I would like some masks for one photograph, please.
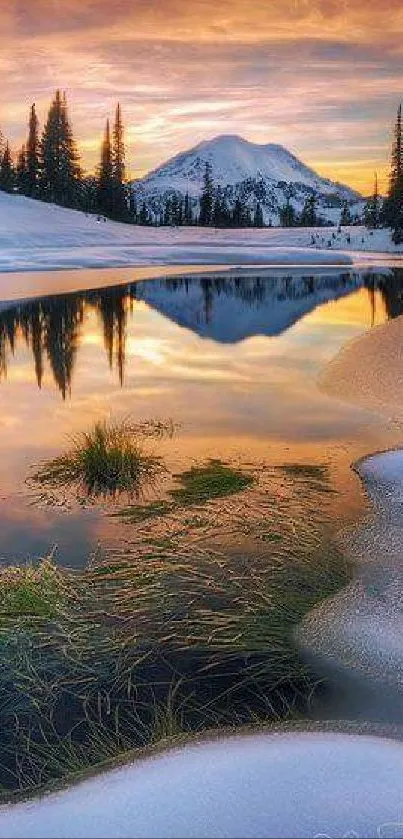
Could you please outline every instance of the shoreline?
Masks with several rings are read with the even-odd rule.
[[[388,276],[391,268],[390,260],[386,260],[384,265],[378,262],[310,264],[298,263],[271,264],[263,262],[242,264],[225,262],[217,264],[213,262],[168,264],[157,263],[153,264],[132,266],[67,268],[0,272],[0,311],[7,309],[9,304],[15,304],[25,300],[103,288],[110,286],[127,285],[147,280],[160,280],[172,277],[223,275],[236,278],[238,274],[254,276],[257,272],[262,279],[283,278],[292,275],[321,274],[359,273],[365,270],[370,274]],[[115,277],[118,271],[120,278]]]
[[[150,270],[155,266],[167,269],[184,266],[202,269],[207,266],[223,269],[263,268],[276,270],[280,269],[297,271],[309,269],[386,269],[403,267],[403,255],[381,251],[366,251],[326,250],[313,247],[300,247],[292,245],[280,247],[269,244],[247,243],[240,245],[223,242],[217,243],[183,244],[185,245],[160,243],[156,244],[135,244],[124,246],[79,246],[56,250],[57,258],[54,251],[43,248],[30,248],[28,254],[24,250],[8,253],[4,250],[0,255],[0,279],[12,275],[71,271],[119,269]]]

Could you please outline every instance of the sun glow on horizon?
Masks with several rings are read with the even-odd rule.
[[[401,93],[403,10],[400,0],[390,0],[380,8],[374,0],[274,0],[269,4],[260,0],[195,0],[190,4],[182,0],[121,0],[113,7],[105,0],[34,0],[28,5],[12,0],[6,4],[0,0],[2,11],[2,88],[0,92],[0,127],[16,149],[25,140],[28,106],[35,100],[42,123],[55,87],[67,90],[74,129],[87,171],[94,171],[98,161],[100,140],[106,117],[112,114],[117,100],[121,101],[126,129],[128,174],[138,178],[175,154],[218,134],[238,134],[252,141],[281,143],[321,174],[367,193],[372,189],[374,171],[378,172],[381,188],[385,188],[389,158],[390,130]]]

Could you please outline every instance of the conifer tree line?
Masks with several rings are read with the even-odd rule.
[[[125,161],[124,134],[121,109],[118,103],[112,130],[108,120],[103,139],[99,166],[95,176],[86,176],[81,168],[80,157],[69,118],[66,94],[57,89],[50,106],[44,126],[40,129],[35,104],[31,106],[28,119],[27,138],[14,161],[9,144],[0,131],[0,189],[9,192],[17,192],[30,197],[64,206],[102,214],[124,221],[129,221],[129,205],[125,175]]]
[[[388,192],[384,200],[379,194],[377,174],[375,172],[373,191],[365,206],[364,219],[366,226],[371,229],[382,227],[390,228],[392,232],[392,239],[395,244],[401,244],[403,240],[403,148],[402,125],[402,105],[400,104],[397,111],[396,121],[394,126]]]
[[[86,175],[81,166],[80,157],[69,118],[66,94],[57,89],[50,106],[44,126],[40,127],[34,103],[29,110],[26,141],[14,158],[10,145],[0,130],[0,190],[20,193],[29,197],[135,224],[176,226],[191,225],[222,227],[265,227],[262,204],[256,198],[253,207],[239,195],[230,205],[223,189],[214,183],[212,166],[206,163],[200,200],[174,193],[165,199],[164,205],[151,210],[144,201],[138,206],[134,193],[126,179],[124,130],[121,106],[117,105],[112,125],[107,119],[102,139],[99,164],[95,175]],[[364,221],[368,228],[391,227],[393,241],[398,244],[403,242],[403,161],[402,106],[399,105],[394,129],[388,193],[384,200],[379,193],[377,175],[375,174],[373,191],[364,208]],[[321,219],[317,212],[317,196],[313,193],[308,195],[300,214],[291,202],[291,194],[286,194],[286,201],[279,213],[281,225],[287,227],[321,225]],[[347,199],[341,207],[340,225],[354,224]]]

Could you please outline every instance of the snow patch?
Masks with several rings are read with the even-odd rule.
[[[31,802],[3,808],[0,812],[0,837],[86,837],[212,837],[278,837],[353,836],[365,837],[401,835],[403,823],[403,801],[400,781],[403,776],[403,743],[364,735],[347,735],[332,733],[298,733],[263,734],[233,737],[186,747],[106,773],[67,790]]]

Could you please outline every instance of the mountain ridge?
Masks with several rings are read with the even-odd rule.
[[[279,224],[280,210],[289,198],[299,213],[310,194],[318,197],[318,209],[324,222],[338,223],[342,205],[345,201],[352,206],[361,204],[364,200],[359,193],[347,186],[323,177],[280,144],[270,143],[261,144],[252,142],[235,134],[223,134],[204,140],[196,145],[175,155],[152,170],[142,178],[132,182],[133,193],[137,201],[145,203],[152,215],[160,214],[168,198],[175,196],[184,200],[186,193],[195,208],[201,193],[206,164],[211,165],[213,181],[230,205],[239,197],[251,211],[258,201],[262,206],[265,223]]]

